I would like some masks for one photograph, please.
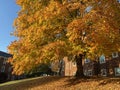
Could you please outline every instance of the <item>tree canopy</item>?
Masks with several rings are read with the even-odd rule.
[[[16,2],[21,8],[21,9],[18,13],[18,17],[15,19],[14,24],[15,29],[13,33],[14,37],[15,36],[19,38],[17,40],[12,42],[8,47],[9,53],[13,54],[13,58],[9,60],[13,66],[14,70],[13,73],[20,74],[24,73],[31,70],[32,68],[36,67],[42,62],[46,63],[46,62],[50,61],[59,60],[66,56],[71,57],[78,54],[83,53],[81,54],[86,53],[86,57],[93,58],[102,54],[108,55],[116,51],[120,51],[120,14],[119,9],[120,11],[120,5],[118,1],[116,0],[17,0]]]

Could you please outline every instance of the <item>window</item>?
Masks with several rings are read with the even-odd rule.
[[[84,70],[84,75],[87,76],[87,70]]]
[[[101,75],[103,76],[107,76],[107,73],[106,69],[101,69]]]
[[[5,70],[5,66],[4,64],[1,68],[1,72],[4,72]]]
[[[85,10],[85,12],[90,12],[92,8],[92,6],[88,6]]]
[[[92,70],[88,70],[88,76],[92,76]]]
[[[7,58],[4,58],[3,64],[6,64]]]
[[[73,66],[76,66],[76,62],[73,62]]]
[[[120,76],[120,68],[115,68],[115,76]]]
[[[99,61],[100,59],[100,63],[105,63],[105,56],[103,55],[101,55]]]
[[[92,76],[93,74],[92,70],[84,70],[84,75],[87,76]]]
[[[8,70],[8,72],[11,72],[12,71],[12,67],[9,67]]]
[[[112,53],[112,58],[117,58],[118,56],[118,52],[114,52],[116,53]]]
[[[84,63],[90,63],[90,59],[85,59]]]

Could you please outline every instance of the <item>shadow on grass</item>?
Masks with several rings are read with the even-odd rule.
[[[38,86],[47,84],[51,82],[54,82],[63,78],[64,77],[54,76],[49,76],[47,77],[43,77],[36,79],[22,82],[9,85],[6,85],[2,87],[0,87],[0,90],[28,90],[28,88],[33,88]]]
[[[90,83],[94,82],[98,82],[98,86],[103,86],[109,84],[116,84],[114,83],[119,84],[120,84],[120,76],[119,78],[115,78],[103,77],[92,77],[78,78],[75,77],[71,78],[65,81],[66,83],[67,81],[67,84],[63,86],[71,87],[78,84],[86,82],[90,82]]]
[[[37,86],[45,87],[45,88],[47,87],[47,90],[51,90],[50,89],[50,87],[56,87],[59,85],[57,84],[61,84],[58,86],[66,87],[70,87],[70,88],[75,85],[82,83],[86,83],[84,84],[89,83],[87,84],[92,83],[98,83],[94,85],[101,86],[103,86],[109,84],[115,84],[115,83],[119,85],[120,83],[120,78],[116,78],[100,77],[88,77],[84,78],[68,77],[52,76],[48,76],[50,77],[43,77],[37,78],[32,80],[32,79],[28,81],[25,81],[13,84],[7,85],[0,87],[0,90],[34,90],[29,88],[39,87]],[[55,83],[51,85],[53,86],[50,86],[52,82],[53,83]],[[46,90],[46,89],[38,89],[41,90]],[[59,82],[61,83],[58,83]]]
[[[90,78],[91,77],[78,78],[80,77],[72,77],[71,79],[71,77],[64,82],[67,82],[67,84],[63,86],[65,86],[70,87],[84,82],[88,82]]]
[[[120,78],[104,78],[106,79],[102,79],[98,85],[101,86],[103,86],[109,84],[120,84]]]

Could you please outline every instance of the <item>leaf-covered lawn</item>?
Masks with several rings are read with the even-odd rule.
[[[84,79],[77,79],[73,77],[54,77],[48,76],[50,77],[35,78],[22,80],[18,81],[14,81],[14,83],[8,83],[10,82],[3,84],[0,85],[0,90],[120,90],[120,78],[100,78]]]

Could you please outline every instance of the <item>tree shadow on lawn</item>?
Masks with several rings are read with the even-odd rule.
[[[78,78],[80,77],[73,77],[65,81],[66,82],[68,83],[64,86],[68,86],[68,87],[72,86],[85,82],[89,82],[90,81],[90,77]]]
[[[102,77],[92,77],[78,78],[74,77],[65,81],[66,82],[68,83],[64,86],[70,87],[81,83],[88,82],[92,82],[90,83],[94,82],[98,82],[98,86],[101,86],[109,84],[116,84],[114,83],[119,84],[120,84],[120,78],[116,78]]]
[[[26,81],[14,84],[10,85],[6,85],[2,87],[0,87],[0,90],[27,90],[29,88],[33,88],[38,86],[45,85],[51,82],[54,82],[63,78],[65,77],[55,76],[45,76],[47,77],[42,77],[37,79]]]
[[[115,84],[120,84],[120,78],[116,78],[102,77],[89,77],[83,78],[69,77],[54,76],[48,76],[50,77],[45,77],[37,78],[33,80],[26,81],[14,84],[8,85],[6,85],[2,87],[0,87],[0,90],[28,90],[28,89],[40,86],[47,87],[48,83],[50,86],[51,82],[53,83],[55,82],[56,84],[56,81],[59,82],[59,80],[65,80],[60,82],[63,84],[62,87],[71,87],[78,84],[83,83],[88,83],[88,85],[90,81],[90,83],[94,82],[98,82],[98,84],[96,85],[101,86],[106,85],[111,83],[113,84],[117,83]]]
[[[103,86],[109,84],[120,84],[120,78],[104,78],[106,79],[102,79],[98,85],[101,86]]]

